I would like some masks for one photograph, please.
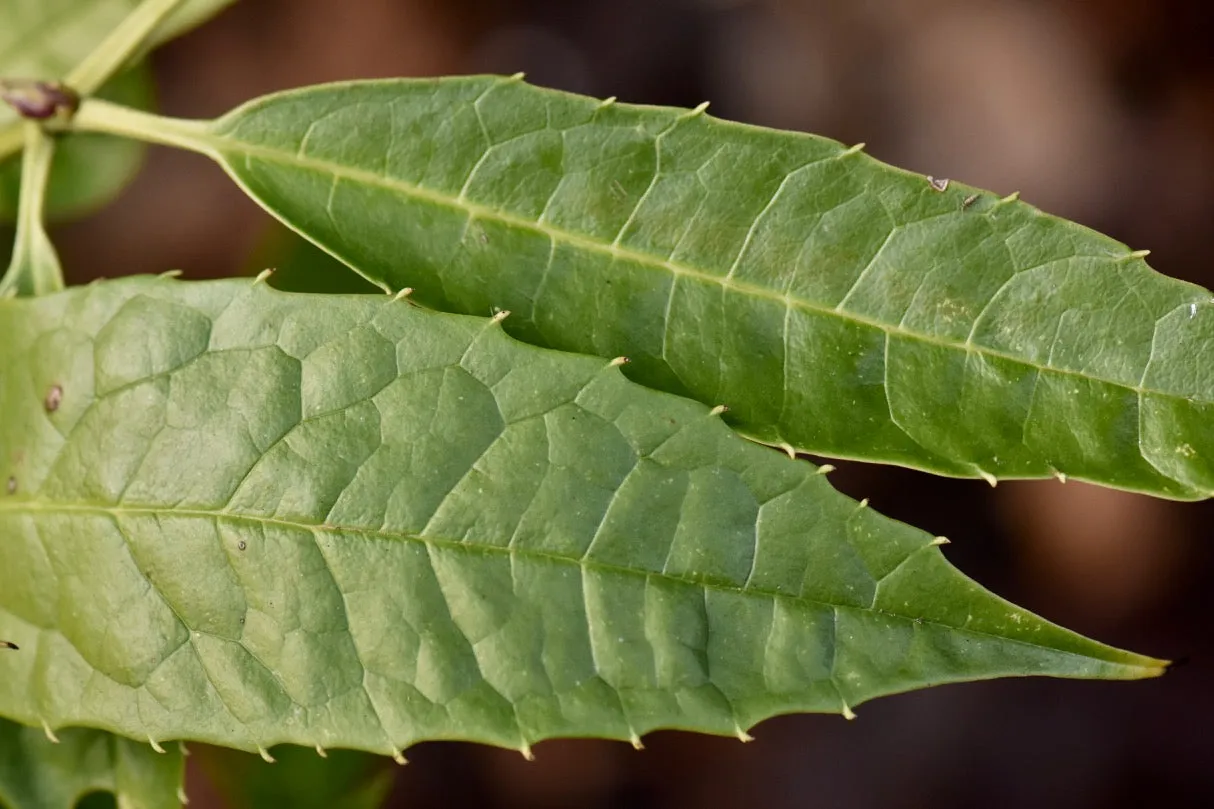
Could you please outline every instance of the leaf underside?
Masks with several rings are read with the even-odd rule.
[[[183,775],[183,763],[180,751],[176,746],[160,755],[145,743],[138,743],[96,730],[70,729],[61,732],[53,744],[41,728],[29,728],[0,718],[0,804],[11,809],[74,809],[81,797],[94,792],[113,792],[121,809],[159,809],[181,805],[178,797]]]
[[[843,710],[873,697],[941,683],[1022,674],[1114,678],[1156,676],[1164,664],[1083,639],[993,596],[949,566],[930,535],[881,516],[833,490],[816,467],[742,439],[699,403],[637,386],[602,359],[553,352],[516,342],[488,320],[435,313],[386,296],[296,296],[239,280],[188,284],[162,278],[130,278],[0,306],[0,520],[0,634],[22,648],[0,656],[0,714],[34,725],[99,727],[135,738],[201,740],[250,750],[282,742],[393,752],[427,739],[466,739],[519,748],[554,735],[633,739],[659,726],[732,735],[775,713]]]
[[[829,456],[902,464],[942,474],[993,479],[1063,476],[1185,500],[1208,497],[1214,488],[1214,364],[1192,361],[1214,349],[1214,306],[1207,290],[1159,275],[1122,244],[1013,200],[954,183],[944,189],[825,138],[728,123],[694,112],[602,102],[493,77],[349,82],[288,92],[251,102],[211,125],[205,147],[267,209],[386,289],[413,287],[420,302],[480,316],[502,308],[514,313],[505,328],[521,339],[569,351],[633,358],[628,375],[648,385],[731,408],[730,422],[756,440]]]

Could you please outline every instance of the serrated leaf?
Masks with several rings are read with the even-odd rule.
[[[730,406],[732,423],[752,438],[823,455],[895,463],[943,474],[998,479],[1066,476],[1173,498],[1205,498],[1214,490],[1214,366],[1197,358],[1214,356],[1214,305],[1205,289],[1158,275],[1122,244],[1016,201],[902,171],[825,138],[734,124],[693,112],[603,102],[490,77],[343,83],[288,92],[253,101],[191,137],[271,212],[386,288],[414,287],[419,300],[450,310],[484,315],[498,306],[516,313],[506,327],[522,339],[570,351],[634,358],[629,374],[647,385]]]
[[[141,0],[0,0],[0,77],[60,79],[135,7]],[[143,150],[139,143],[94,135],[73,135],[65,138],[52,177],[49,196],[49,210],[55,216],[73,216],[89,211],[114,197],[139,169]],[[150,72],[145,65],[138,65],[112,80],[99,95],[125,105],[149,107],[152,97]],[[177,36],[230,4],[233,0],[189,0],[159,28],[151,40],[155,45]],[[0,151],[0,218],[11,218],[15,207],[20,162]],[[20,122],[14,110],[0,103],[0,142],[19,143]]]
[[[0,634],[22,648],[0,656],[0,713],[29,724],[96,726],[141,739],[184,738],[249,749],[285,742],[388,753],[426,739],[466,739],[520,748],[558,734],[630,739],[662,726],[737,735],[765,716],[796,711],[841,711],[877,696],[948,682],[1012,675],[1130,678],[1158,675],[1163,663],[1080,638],[986,592],[947,564],[934,539],[835,492],[817,468],[741,438],[699,403],[637,386],[606,361],[522,345],[488,320],[441,314],[382,296],[292,296],[246,280],[187,284],[163,278],[133,278],[0,305],[0,555]]]
[[[52,743],[41,728],[35,730],[0,718],[0,805],[9,809],[72,809],[83,796],[97,792],[114,793],[119,809],[173,809],[181,805],[179,797],[184,771],[182,757],[176,746],[159,755],[147,744],[134,742],[102,731],[75,729],[60,731],[57,743]]]

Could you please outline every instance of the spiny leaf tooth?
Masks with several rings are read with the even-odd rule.
[[[609,362],[609,367],[619,367],[629,363],[630,359],[625,356],[621,356],[613,359]]]
[[[836,470],[835,466],[831,464],[823,464],[818,467],[817,474],[825,475],[830,473]]]
[[[739,725],[735,725],[735,735],[740,742],[747,743],[754,741],[754,737]]]
[[[533,762],[535,758],[534,754],[530,745],[525,742],[519,749],[520,754],[529,762]]]
[[[634,731],[632,731],[629,740],[633,748],[637,750],[644,750],[644,745],[640,736]]]
[[[841,713],[844,718],[849,721],[853,721],[857,718],[854,712],[846,702],[842,703]]]
[[[1015,202],[1019,200],[1020,196],[1020,191],[1014,191],[1013,192],[1000,199],[1000,203],[1003,204]]]
[[[604,109],[613,105],[617,102],[617,96],[612,96],[603,100],[599,105],[599,109]]]
[[[51,743],[58,744],[61,742],[45,719],[41,720],[42,727],[47,738]]]
[[[1150,249],[1141,249],[1139,250],[1135,250],[1127,254],[1124,258],[1127,259],[1140,259],[1145,258],[1151,254]]]
[[[179,278],[183,275],[183,271],[180,269],[171,269],[160,273],[158,277],[164,279],[174,279]]]
[[[262,746],[258,744],[257,751],[261,758],[268,763],[276,763],[276,759],[272,756],[268,750]]]
[[[254,285],[266,282],[269,277],[275,272],[274,268],[267,268],[260,271],[254,280]]]
[[[951,540],[946,537],[942,536],[936,536],[929,545],[936,546],[941,546],[951,544]]]
[[[180,804],[184,806],[189,804],[189,799],[183,787],[179,786],[176,791],[176,795],[178,800]]]
[[[325,758],[329,757],[326,751],[323,746],[318,743],[314,748],[320,758]]]
[[[512,313],[508,310],[498,310],[493,315],[491,319],[492,323],[499,324],[507,318]]]
[[[408,759],[404,756],[402,751],[394,747],[392,747],[391,756],[395,763],[401,766],[408,764]]]
[[[157,742],[157,740],[149,735],[148,738],[149,743],[153,751],[159,754],[165,754],[166,750]]]
[[[393,295],[393,299],[396,301],[402,300],[410,296],[414,291],[412,287],[405,287]]]
[[[859,142],[839,153],[838,157],[841,158],[847,157],[862,152],[865,148],[867,143]]]
[[[709,415],[714,417],[719,416],[723,414],[729,410],[728,406],[722,405],[717,405],[711,409]]]
[[[781,442],[778,446],[778,448],[785,452],[792,460],[796,460],[796,452],[792,445],[786,442]]]

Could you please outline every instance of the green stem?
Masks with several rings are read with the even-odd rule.
[[[81,96],[91,95],[124,66],[155,31],[168,15],[181,5],[184,0],[143,0],[95,49],[67,74],[63,83]]]
[[[65,129],[72,131],[104,133],[137,140],[201,153],[218,160],[208,136],[210,122],[179,119],[148,113],[95,98],[85,98],[71,120],[65,124]]]
[[[17,221],[17,232],[11,263],[0,284],[0,297],[44,295],[63,289],[65,284],[57,255],[43,226],[43,219],[46,191],[55,148],[55,141],[44,132],[37,122],[30,121],[24,124],[25,141]]]

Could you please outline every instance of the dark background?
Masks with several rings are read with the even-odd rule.
[[[709,99],[717,116],[865,142],[871,155],[923,173],[959,179],[1005,194],[1018,189],[1026,201],[1152,251],[1152,264],[1164,273],[1212,286],[1209,244],[1214,215],[1214,28],[1205,17],[1208,0],[999,0],[242,0],[219,18],[154,55],[163,111],[173,115],[210,118],[257,94],[308,83],[347,78],[525,70],[532,82],[625,101],[692,106]],[[852,464],[833,476],[837,485],[883,512],[953,540],[947,556],[980,582],[1041,614],[1106,642],[1188,662],[1157,681],[1131,683],[1009,680],[941,688],[862,705],[857,722],[812,714],[763,722],[752,743],[667,732],[649,735],[643,753],[617,742],[555,741],[538,745],[534,764],[515,753],[452,743],[420,745],[397,775],[389,806],[580,807],[1052,807],[1192,806],[1214,795],[1213,537],[1214,503],[1175,504],[1069,482],[983,484]],[[111,208],[54,231],[72,281],[179,267],[194,278],[247,273],[249,259],[276,227],[213,166],[198,156],[154,150],[143,173]],[[221,806],[207,777],[195,766],[188,781],[193,807]]]

